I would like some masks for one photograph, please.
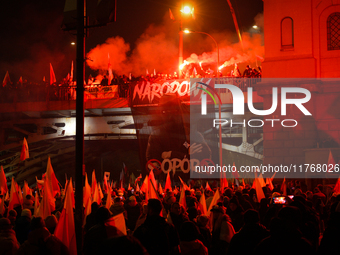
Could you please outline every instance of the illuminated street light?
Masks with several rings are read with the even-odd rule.
[[[254,30],[255,29],[258,29],[258,26],[257,25],[253,25]]]
[[[217,54],[217,59],[216,74],[217,76],[215,77],[219,78],[219,49],[218,44],[214,37],[207,33],[203,32],[196,31],[192,31],[188,29],[184,29],[183,32],[184,33],[188,34],[191,33],[195,33],[204,34],[210,37],[214,42],[216,46]]]
[[[75,45],[76,43],[75,42],[71,42],[71,45]]]
[[[183,16],[186,16],[191,15],[194,19],[194,8],[187,5],[183,5],[183,3],[181,3],[181,7],[180,14],[181,14],[180,19],[180,24],[179,41],[179,75],[180,77],[182,73],[182,69],[180,68],[183,64],[183,39],[182,26],[182,22]]]
[[[185,14],[189,14],[192,13],[192,8],[188,6],[184,6],[182,10],[180,11]]]

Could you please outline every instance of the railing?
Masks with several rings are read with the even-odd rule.
[[[44,86],[34,85],[36,86],[31,86],[16,88],[10,88],[8,87],[0,88],[0,103],[32,102],[59,101],[76,100],[76,86],[50,86],[42,87]],[[92,99],[113,98],[126,97],[128,94],[125,87],[119,85],[105,86],[101,86],[95,85],[93,86],[85,86],[85,99]]]
[[[0,86],[0,103],[32,102],[59,101],[76,100],[76,86],[46,86],[35,84],[33,85],[29,85],[17,88],[3,87]],[[126,98],[128,95],[128,84],[121,85],[101,86],[99,85],[85,86],[85,99],[121,98]],[[220,84],[232,84],[238,87],[243,91],[246,91],[248,87],[251,87],[255,84],[261,81],[261,78],[244,78],[226,77],[222,77],[218,79]]]
[[[257,83],[261,81],[261,78],[248,78],[226,77],[222,77],[220,78],[219,79],[219,84],[229,84],[234,85],[238,87],[244,92],[246,92],[248,87],[252,87]],[[253,91],[256,91],[255,87]],[[226,90],[225,88],[224,90]]]

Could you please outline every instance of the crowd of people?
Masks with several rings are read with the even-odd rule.
[[[36,83],[25,80],[21,80],[15,83],[11,82],[6,83],[6,85],[0,86],[0,103],[26,102],[45,101],[70,100],[75,98],[75,82],[65,77],[62,81],[51,84],[47,82]],[[208,69],[204,71],[194,68],[190,69],[184,69],[180,76],[176,71],[172,74],[168,73],[147,73],[146,75],[134,76],[133,74],[125,75],[113,75],[112,78],[106,75],[95,78],[90,75],[85,86],[85,90],[96,88],[97,93],[101,87],[102,88],[107,86],[118,85],[118,96],[121,98],[127,98],[129,94],[129,83],[139,81],[159,82],[168,80],[179,79],[202,78],[215,78],[216,76],[212,70]],[[218,77],[249,78],[261,78],[261,67],[256,68],[252,68],[248,64],[242,74],[236,63],[234,69],[224,75],[220,72]]]
[[[249,185],[227,187],[223,191],[212,183],[205,188],[199,183],[192,182],[189,188],[186,184],[163,191],[159,188],[157,198],[147,199],[143,193],[132,183],[128,189],[116,188],[105,194],[100,203],[95,202],[91,203],[91,213],[87,215],[84,227],[83,254],[148,254],[152,255],[165,254],[193,254],[198,255],[213,254],[340,254],[340,195],[334,192],[334,186],[318,184],[312,191],[308,190],[302,181],[292,181],[283,185],[274,185],[272,191],[269,185],[261,187],[266,197],[257,202],[256,190]],[[63,206],[63,192],[56,195],[56,210],[45,219],[34,216],[34,196],[28,195],[23,199],[23,203],[10,210],[6,210],[0,218],[0,254],[69,254],[68,249],[54,234]],[[111,224],[107,224],[111,218],[120,214],[124,214],[127,236]],[[110,196],[113,202],[107,208],[106,201]],[[211,209],[205,214],[204,207]],[[1,200],[6,199],[0,195]]]

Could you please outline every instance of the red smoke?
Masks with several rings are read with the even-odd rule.
[[[123,74],[127,75],[131,72],[136,76],[145,75],[147,70],[152,74],[154,69],[158,72],[167,73],[171,73],[178,70],[178,25],[168,20],[168,14],[166,14],[163,24],[159,25],[150,25],[137,41],[133,51],[130,53],[130,45],[125,42],[123,38],[117,37],[109,38],[103,45],[98,45],[87,54],[87,57],[93,61],[87,61],[87,63],[93,70],[100,70],[100,73],[105,74],[108,69],[108,53],[110,54],[112,68],[115,73],[119,75]],[[254,64],[256,61],[256,55],[264,57],[264,46],[262,45],[262,34],[258,33],[242,33],[243,49],[240,43],[231,43],[232,36],[226,32],[210,34],[217,40],[219,47],[219,65],[230,66],[236,63]],[[205,35],[189,34],[184,37],[184,56],[191,56],[185,59],[189,63],[197,63],[202,62],[204,69],[204,65],[216,65],[217,58],[216,47],[212,39]],[[263,16],[259,15],[256,18],[256,23],[261,29]],[[204,53],[198,54],[191,52],[191,48]]]

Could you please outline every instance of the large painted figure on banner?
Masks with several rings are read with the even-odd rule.
[[[159,107],[162,124],[153,130],[149,137],[146,152],[146,161],[151,161],[150,168],[159,167],[165,172],[170,170],[175,171],[180,168],[184,172],[188,172],[190,165],[190,158],[196,155],[203,154],[205,158],[211,158],[211,152],[209,147],[201,134],[198,131],[193,137],[191,133],[191,140],[194,136],[195,141],[190,141],[190,123],[187,114],[183,113],[185,106],[181,105],[181,101],[176,94],[167,94],[160,98],[158,109]]]

